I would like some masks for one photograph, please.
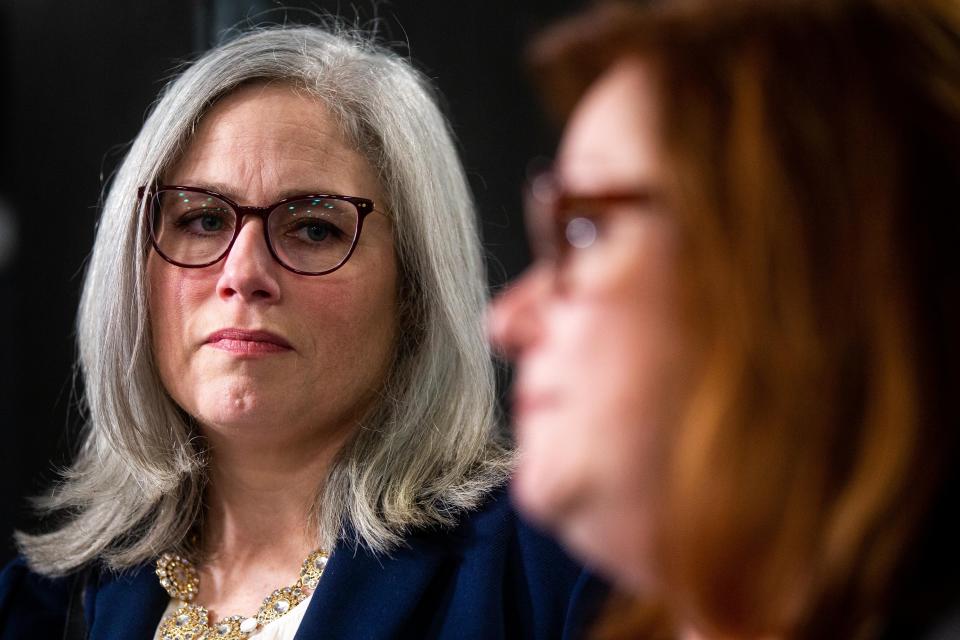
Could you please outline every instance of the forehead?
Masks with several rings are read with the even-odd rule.
[[[572,191],[589,193],[607,189],[630,188],[656,181],[660,170],[659,119],[652,67],[641,59],[631,57],[615,62],[586,92],[568,122],[557,158],[557,171],[563,184]]]
[[[182,155],[165,176],[165,182],[212,188],[242,201],[274,200],[295,193],[336,191],[348,195],[376,196],[377,181],[365,157],[346,138],[335,115],[322,100],[282,83],[246,85],[220,99],[199,122]]]

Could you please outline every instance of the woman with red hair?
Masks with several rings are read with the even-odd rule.
[[[938,0],[765,1],[603,4],[545,34],[532,51],[548,104],[567,121],[555,169],[531,183],[528,219],[536,263],[494,304],[489,321],[493,340],[517,365],[514,410],[521,457],[513,491],[520,506],[618,584],[624,596],[611,604],[600,631],[630,637],[659,631],[673,637],[810,638],[900,638],[957,632],[960,607],[954,511],[958,482],[958,301],[956,188],[960,185],[960,5]]]

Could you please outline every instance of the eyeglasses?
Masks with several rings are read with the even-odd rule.
[[[255,215],[262,219],[266,243],[273,258],[286,269],[302,275],[325,275],[339,268],[349,259],[357,244],[365,217],[374,211],[374,201],[365,198],[331,194],[299,195],[286,198],[266,207],[245,207],[216,192],[197,187],[158,185],[154,187],[142,187],[137,191],[140,202],[144,203],[153,247],[164,260],[179,267],[200,268],[215,264],[228,254],[240,232],[244,215]]]
[[[534,260],[552,266],[556,271],[566,262],[573,251],[589,248],[598,240],[601,218],[612,208],[624,205],[649,205],[655,198],[653,192],[641,189],[591,195],[570,194],[564,191],[556,177],[550,172],[544,172],[532,179],[528,185],[525,196],[525,217],[529,241]]]

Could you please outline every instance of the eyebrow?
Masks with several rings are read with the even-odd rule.
[[[239,193],[225,183],[202,181],[186,181],[180,186],[189,187],[196,187],[221,194],[234,201],[239,203],[243,200]],[[327,194],[334,195],[353,195],[351,194],[344,194],[337,190],[324,189],[320,188],[312,188],[304,189],[296,188],[282,190],[275,201],[282,200],[292,196],[305,195]],[[273,203],[264,203],[264,205],[269,204]]]
[[[639,187],[637,188],[627,188],[604,190],[593,193],[587,192],[559,192],[558,197],[558,204],[561,209],[565,209],[580,206],[609,206],[629,203],[645,206],[656,205],[662,203],[662,194],[654,187]]]

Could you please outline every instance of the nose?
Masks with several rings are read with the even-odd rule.
[[[217,286],[217,292],[221,299],[227,300],[237,298],[247,302],[261,302],[274,303],[279,302],[281,291],[279,284],[277,271],[282,268],[272,257],[268,248],[263,230],[263,220],[254,216],[249,216],[241,223],[242,227],[233,245],[224,259],[223,268]]]
[[[525,349],[535,342],[540,334],[542,321],[543,303],[549,290],[549,276],[544,267],[535,265],[512,283],[491,303],[487,316],[487,327],[488,337],[494,349],[506,358],[515,359]]]

